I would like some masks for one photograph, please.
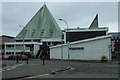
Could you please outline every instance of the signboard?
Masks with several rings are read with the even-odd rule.
[[[85,48],[83,47],[72,47],[68,49],[72,50],[83,50]]]

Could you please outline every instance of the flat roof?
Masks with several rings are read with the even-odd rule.
[[[5,45],[23,45],[23,42],[5,42]],[[24,44],[31,44],[42,45],[42,43],[36,42],[24,42]]]
[[[98,28],[90,28],[92,29],[88,28],[74,28],[64,29],[63,32],[83,32],[96,31],[108,31],[108,27],[100,27]]]

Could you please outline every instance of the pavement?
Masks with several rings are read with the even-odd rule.
[[[56,61],[53,62],[52,60],[52,62],[47,60],[46,59],[44,66],[42,60],[29,60],[29,61],[28,65],[26,61],[19,61],[17,64],[16,61],[12,60],[8,61],[9,60],[3,61],[3,65],[8,65],[4,67],[3,67],[2,71],[3,71],[2,77],[5,78],[18,78],[30,76],[46,74],[46,73],[49,74],[54,74],[55,72],[59,72],[63,70],[70,69],[70,66],[62,66]],[[55,62],[56,64],[53,63]],[[11,73],[12,71],[12,75]]]
[[[45,60],[45,64],[44,66],[42,60],[38,59],[33,59],[35,60],[29,60],[29,64],[27,64],[27,61],[19,61],[19,63],[15,63],[17,62],[13,60],[6,60],[2,62],[4,66],[5,65],[8,65],[4,67],[3,66],[2,73],[2,77],[6,79],[7,78],[12,78],[12,80],[22,80],[31,79],[35,80],[32,78],[117,78],[119,73],[118,70],[118,61],[103,62],[97,61],[85,61],[87,62],[83,61],[64,61],[61,65],[61,61],[57,60]],[[62,66],[63,65],[65,66]]]

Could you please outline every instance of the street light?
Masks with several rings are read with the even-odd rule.
[[[64,36],[63,32],[61,32],[61,67],[63,70],[63,42]]]
[[[26,34],[26,32],[27,30],[23,30],[23,55],[25,52],[25,46],[24,41],[25,43],[24,38]],[[20,24],[19,27],[22,27]],[[24,25],[23,28],[24,29]]]
[[[68,52],[68,59],[70,59],[69,48],[70,44],[69,43],[69,35],[68,28],[69,30],[68,23],[63,19],[58,19],[61,21],[65,22],[65,23],[67,26],[67,30],[66,35],[68,31],[67,40]]]
[[[35,28],[32,32],[32,36],[31,34],[32,38],[31,44],[32,43],[31,45],[32,51],[31,50],[33,56],[34,53],[33,52],[34,47],[34,43],[32,42],[34,42],[33,37],[35,33]]]

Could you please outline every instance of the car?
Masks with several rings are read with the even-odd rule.
[[[28,56],[24,55],[12,55],[7,58],[10,60],[17,60],[18,57],[18,60],[27,60],[28,58]]]
[[[7,60],[8,58],[8,56],[1,55],[0,58],[2,60]]]
[[[16,56],[15,58],[15,55],[10,55],[8,58],[8,60],[15,60]]]
[[[28,58],[29,57],[25,55],[21,55],[21,59],[23,60],[27,60]]]

